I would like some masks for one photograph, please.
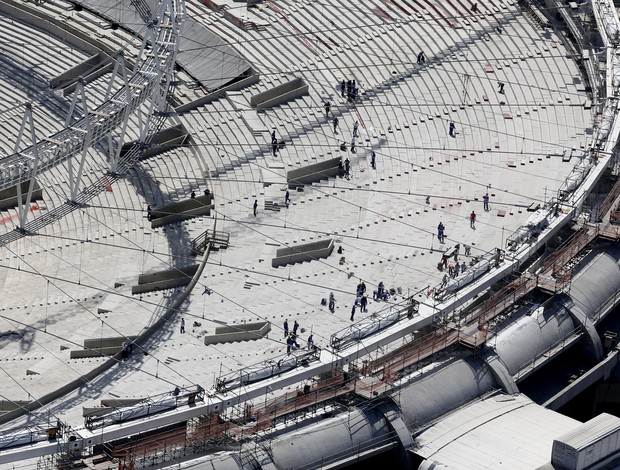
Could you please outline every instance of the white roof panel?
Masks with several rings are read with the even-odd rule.
[[[569,429],[574,429],[580,426],[580,422],[541,407],[525,396],[520,394],[511,396],[505,395],[493,396],[471,404],[447,416],[417,436],[417,442],[420,446],[416,452],[421,457],[440,464],[439,468],[470,469],[470,470],[495,468],[510,469],[538,468],[551,460],[551,455],[553,440]]]

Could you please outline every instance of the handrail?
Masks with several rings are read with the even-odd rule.
[[[404,319],[413,316],[419,312],[419,302],[411,296],[399,302],[387,306],[374,313],[368,318],[363,319],[356,322],[351,325],[344,328],[331,335],[330,340],[330,346],[335,350],[340,351],[360,342],[365,336],[358,337],[345,340],[342,339],[346,332],[363,323],[368,325],[368,321],[377,318],[381,318],[386,313],[398,313],[399,317],[394,323],[399,322]],[[391,324],[373,331],[373,335]]]

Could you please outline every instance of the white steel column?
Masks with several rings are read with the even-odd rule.
[[[155,105],[159,100],[160,89],[162,77],[160,60],[157,51],[158,47],[156,31],[156,24],[151,24],[143,39],[143,43],[138,57],[138,61],[144,61],[150,55],[154,56],[156,72],[149,71],[144,73],[156,74],[157,78],[154,80],[154,84],[147,114],[142,109],[138,110],[138,114],[140,122],[140,133],[139,137],[140,143],[144,143],[150,129],[150,119],[153,114]],[[146,46],[150,39],[152,50],[147,52]]]
[[[149,126],[151,114],[151,110],[153,107],[154,95],[158,92],[159,86],[159,79],[156,79],[151,94],[148,114],[144,110],[144,106],[139,107],[136,111],[138,122],[139,140],[143,144],[149,131]],[[142,40],[142,44],[136,60],[136,64],[134,69],[134,73],[146,73],[138,68],[146,59],[150,53],[148,50],[148,42],[150,41],[153,48],[157,48],[157,39],[155,35],[155,27],[153,24],[149,24]]]
[[[117,137],[117,145],[115,148],[113,137],[113,133],[108,134],[108,148],[110,163],[110,172],[115,173],[118,166],[118,162],[126,134],[128,121],[129,121],[132,95],[127,72],[126,63],[123,51],[119,51],[117,56],[112,74],[105,97],[106,102],[112,95],[114,84],[118,76],[122,77],[125,102],[127,105],[125,112],[124,112],[120,131]]]
[[[65,127],[69,127],[71,122],[76,105],[79,96],[81,100],[82,112],[85,122],[86,129],[73,129],[83,135],[84,144],[80,156],[77,172],[76,174],[73,167],[76,156],[71,156],[68,161],[69,176],[68,176],[70,195],[69,200],[75,202],[77,197],[78,192],[82,177],[85,162],[91,142],[92,136],[92,125],[85,93],[84,88],[85,83],[84,79],[80,77],[77,82],[76,88],[65,124]]]
[[[25,110],[15,146],[14,152],[18,153],[26,126],[28,125],[32,144],[32,156],[26,154],[25,159],[17,169],[19,173],[26,173],[30,175],[28,189],[25,199],[22,190],[20,181],[16,186],[18,206],[18,215],[19,229],[24,230],[28,214],[30,211],[30,204],[35,184],[35,178],[37,174],[40,160],[35,128],[33,120],[32,107],[32,103],[25,103]]]
[[[157,110],[160,114],[166,112],[169,92],[174,80],[174,70],[179,47],[181,22],[172,22],[160,27],[167,27],[170,31],[170,36],[174,37],[177,47],[170,51],[168,47],[163,47],[162,51],[156,50],[157,67],[157,71],[160,76],[159,86],[154,89],[154,93],[157,100]],[[171,0],[162,0],[159,6],[159,10],[158,14],[160,19],[165,15],[174,16],[174,6]],[[172,57],[165,57],[171,53]],[[164,69],[162,71],[162,61],[164,65]],[[183,10],[180,14],[185,15]],[[184,3],[181,8],[184,9]]]
[[[165,115],[168,105],[168,95],[174,71],[177,48],[173,48],[172,55],[167,46],[168,38],[163,42],[160,38],[162,29],[166,31],[178,41],[180,24],[176,22],[164,22],[165,17],[173,17],[175,13],[173,3],[169,0],[163,0],[160,4],[157,18],[154,18],[143,38],[143,42],[139,53],[137,63],[151,59],[154,63],[153,69],[147,71],[139,72],[150,75],[156,75],[147,111],[143,108],[138,110],[139,130],[139,142],[144,145],[147,139],[152,117],[158,115]]]

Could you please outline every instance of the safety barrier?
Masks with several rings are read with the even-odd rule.
[[[153,134],[151,139],[147,147],[143,149],[140,155],[140,161],[163,153],[185,144],[189,136],[189,133],[181,123],[174,126],[165,128]],[[124,144],[121,150],[121,157],[124,157],[125,155],[137,142],[130,142],[125,144]]]
[[[111,337],[91,339],[84,339],[84,350],[74,350],[70,351],[70,358],[73,359],[103,356],[112,356],[121,351],[123,343],[126,341],[134,341],[137,336],[126,337],[120,336],[122,337]]]
[[[192,252],[193,256],[205,254],[204,253],[208,245],[213,250],[224,249],[228,247],[229,243],[230,234],[225,232],[221,232],[209,229],[194,239],[191,244]]]
[[[250,323],[235,325],[216,327],[215,334],[205,336],[204,341],[205,345],[227,343],[260,339],[264,337],[271,329],[271,323],[267,321]]]
[[[0,211],[8,208],[13,208],[18,206],[17,188],[16,186],[11,188],[0,190]],[[35,179],[34,188],[31,200],[43,199],[43,190]],[[29,183],[25,182],[21,184],[22,200],[24,200],[28,190]]]
[[[185,220],[204,215],[209,216],[212,207],[213,195],[209,194],[192,198],[158,208],[151,211],[151,228],[157,228],[170,223]]]
[[[332,253],[334,246],[334,242],[332,238],[323,240],[297,245],[293,247],[289,247],[278,249],[276,252],[276,257],[272,259],[272,267],[277,267],[307,261],[311,261],[322,258],[326,258]]]
[[[184,267],[166,270],[147,274],[139,275],[138,286],[132,286],[132,294],[139,294],[159,290],[166,289],[188,285],[198,268],[198,264]]]
[[[291,170],[287,172],[287,180],[289,189],[295,189],[304,185],[319,181],[328,178],[338,176],[341,172],[341,157],[336,157],[320,162]]]
[[[308,86],[302,78],[297,78],[295,79],[275,87],[264,92],[259,93],[251,97],[250,102],[251,106],[260,109],[271,108],[300,97],[308,93]]]

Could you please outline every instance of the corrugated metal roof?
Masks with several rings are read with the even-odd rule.
[[[471,359],[457,360],[440,369],[429,372],[418,378],[411,384],[391,396],[401,407],[405,422],[411,428],[426,423],[440,416],[448,411],[464,404],[497,386],[492,373],[487,366],[478,360]]]
[[[544,309],[538,309],[530,316],[521,317],[508,327],[497,334],[495,350],[510,373],[514,375],[529,365],[546,350],[563,339],[573,334],[576,324],[569,313],[560,302],[556,301]]]
[[[418,447],[416,454],[449,468],[474,470],[479,469],[531,469],[540,467],[551,460],[553,440],[568,429],[574,429],[582,423],[539,406],[523,395],[501,395],[487,398],[471,404],[445,417],[419,435],[416,440]]]
[[[604,251],[596,256],[575,276],[571,282],[570,296],[586,315],[593,317],[604,302],[613,295],[616,290],[620,288],[620,272],[618,262],[620,258],[620,248],[614,245],[610,245],[605,247]]]
[[[188,466],[193,470],[238,470],[241,468],[236,460],[233,455],[229,454],[225,454],[223,455],[218,455],[210,457],[208,460],[198,460],[195,464]]]
[[[279,439],[275,440],[271,446],[270,453],[278,468],[289,469],[314,468],[322,467],[330,463],[353,455],[357,452],[364,451],[389,442],[388,427],[384,418],[376,411],[363,412],[358,409],[354,409],[349,413],[343,413],[285,435]]]

